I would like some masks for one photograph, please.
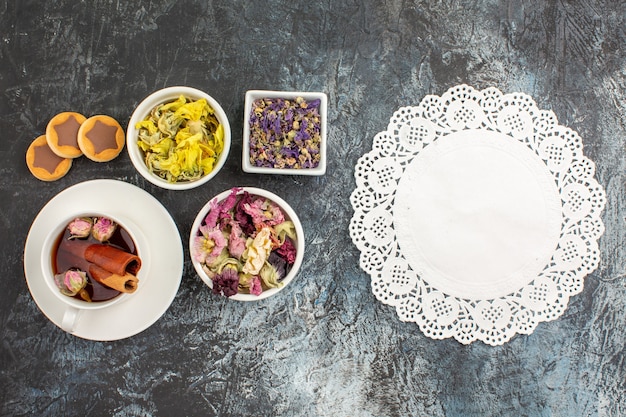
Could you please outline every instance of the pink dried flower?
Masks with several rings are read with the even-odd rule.
[[[59,289],[62,294],[69,296],[75,296],[83,291],[87,284],[88,280],[85,272],[80,270],[75,269],[71,269],[59,274],[54,276],[55,283]]]
[[[237,201],[237,195],[241,188],[236,187],[231,189],[231,193],[223,200],[218,203],[217,198],[213,199],[210,203],[210,210],[205,218],[204,223],[210,227],[216,227],[220,219],[224,217],[230,217],[229,212],[234,208]]]
[[[281,256],[289,264],[294,264],[296,257],[296,249],[292,240],[287,237],[282,245],[276,250],[277,254]]]
[[[208,265],[221,254],[222,250],[227,246],[227,242],[219,228],[215,227],[208,227],[208,225],[204,225],[199,228],[201,235],[196,236],[194,240],[193,249],[192,247],[194,257],[198,262],[205,263]]]
[[[75,218],[70,224],[69,222],[68,229],[70,234],[69,239],[80,238],[85,238],[90,235],[93,223],[92,219],[88,217]]]
[[[242,255],[246,248],[246,242],[247,240],[239,224],[234,221],[229,222],[231,226],[231,230],[229,238],[228,247],[231,256],[234,258],[240,259]]]
[[[118,225],[110,219],[105,217],[99,217],[95,222],[92,229],[92,235],[97,241],[104,242],[110,239],[114,233]]]
[[[243,206],[243,210],[252,217],[253,223],[258,230],[265,226],[273,226],[284,222],[285,220],[283,213],[279,206],[269,200],[262,198],[257,198],[256,200]]]
[[[210,209],[204,220],[204,223],[209,227],[214,227],[217,225],[217,221],[219,214],[219,209],[218,205],[217,198],[215,198],[209,202]]]
[[[258,276],[254,276],[250,287],[250,293],[254,295],[259,296],[262,292],[261,280]]]

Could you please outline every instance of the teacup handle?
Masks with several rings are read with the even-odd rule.
[[[61,328],[67,332],[72,333],[74,332],[76,323],[77,323],[79,316],[81,310],[74,307],[68,306],[65,311],[62,319]]]

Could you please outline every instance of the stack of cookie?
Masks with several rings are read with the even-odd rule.
[[[91,160],[98,162],[107,162],[118,156],[124,146],[125,140],[125,134],[119,123],[111,117],[106,115],[97,115],[87,118],[82,114],[74,112],[62,112],[53,117],[49,122],[46,129],[46,134],[35,139],[28,148],[26,155],[26,163],[31,173],[37,178],[44,181],[54,181],[64,176],[71,167],[73,159],[84,155]]]

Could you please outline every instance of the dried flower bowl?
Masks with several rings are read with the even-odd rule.
[[[245,94],[244,111],[242,170],[248,173],[302,175],[320,176],[325,174],[327,154],[327,97],[325,93],[313,92],[250,90]]]
[[[300,220],[289,204],[275,194],[259,188],[241,187],[224,191],[209,201],[199,212],[191,228],[189,244],[191,260],[196,271],[202,280],[217,294],[221,294],[235,300],[246,301],[260,300],[276,294],[288,285],[297,274],[302,264],[305,246],[304,233]],[[252,272],[251,268],[260,268]]]
[[[162,89],[151,94],[142,101],[135,109],[130,119],[127,130],[127,147],[130,158],[137,171],[148,181],[165,189],[180,190],[195,188],[211,180],[222,168],[228,156],[231,143],[231,131],[228,119],[224,111],[218,102],[205,92],[191,87],[176,86]],[[215,120],[211,117],[212,125],[207,129],[207,118],[204,112],[201,120],[194,120],[193,112],[187,111],[183,125],[187,128],[187,133],[197,133],[200,126],[204,129],[209,130],[215,128],[208,140],[208,147],[204,141],[202,149],[194,140],[189,140],[184,143],[182,139],[176,141],[177,145],[170,147],[170,154],[177,153],[176,157],[169,158],[165,161],[161,160],[158,163],[177,175],[176,180],[169,181],[151,171],[146,164],[146,152],[139,147],[139,137],[141,129],[137,125],[148,118],[156,107],[163,104],[175,101],[181,97],[194,102],[204,99],[212,110],[218,124],[216,129],[214,124]],[[212,142],[218,142],[221,136],[221,150],[214,156],[207,157],[207,150],[212,151],[218,149]],[[206,173],[200,168],[201,164],[212,164],[210,172]],[[182,177],[193,170],[196,174],[192,176]],[[160,138],[168,136],[159,131]],[[223,129],[218,136],[217,129]],[[153,149],[163,149],[156,146]],[[196,150],[203,149],[201,153]]]

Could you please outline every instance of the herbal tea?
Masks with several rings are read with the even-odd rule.
[[[56,285],[63,294],[80,300],[91,302],[99,302],[111,300],[124,292],[131,293],[136,290],[138,280],[136,275],[142,265],[139,257],[135,243],[129,233],[121,226],[108,218],[100,216],[87,216],[73,219],[59,236],[52,252],[52,267]]]

